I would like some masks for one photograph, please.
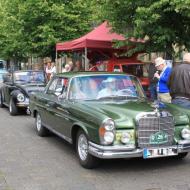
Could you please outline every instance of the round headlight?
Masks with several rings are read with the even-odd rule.
[[[126,132],[123,132],[121,138],[121,142],[125,144],[129,142],[130,140],[130,134]]]
[[[20,102],[23,102],[25,100],[25,96],[21,93],[20,92],[17,96],[17,100]]]
[[[114,130],[115,126],[114,121],[110,119],[111,120],[107,120],[104,124],[105,128],[107,131],[111,131]]]
[[[186,128],[185,128],[181,131],[181,135],[184,139],[189,140],[190,140],[190,130]]]
[[[114,139],[114,135],[113,132],[105,132],[104,137],[104,141],[108,144],[112,143]]]
[[[108,118],[104,120],[101,125],[99,129],[99,134],[101,143],[105,145],[107,145],[113,143],[115,136],[115,124],[113,120],[110,118]]]

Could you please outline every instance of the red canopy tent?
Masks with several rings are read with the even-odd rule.
[[[114,48],[114,40],[117,40],[122,41],[126,40],[124,36],[118,34],[111,31],[112,28],[109,26],[107,20],[90,32],[83,36],[77,39],[65,42],[57,43],[56,46],[56,60],[57,58],[57,53],[61,51],[79,51],[84,52],[85,56],[85,71],[87,67],[87,53],[89,56],[91,49],[91,53],[96,50],[97,51],[101,52],[102,54],[106,54],[106,53],[113,56],[114,51],[115,52],[122,51],[127,51],[130,47],[126,47]],[[130,39],[130,41],[138,42],[142,42],[144,40],[140,40]]]
[[[125,40],[124,36],[115,33],[111,33],[111,27],[109,26],[108,25],[107,21],[106,21],[100,25],[90,32],[83,36],[79,38],[74,40],[56,44],[56,51],[72,51],[81,50],[85,48],[96,49],[114,49],[113,46],[113,40]]]

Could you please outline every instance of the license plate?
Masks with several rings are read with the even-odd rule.
[[[152,148],[148,149],[150,148],[146,148],[144,149],[143,150],[143,158],[145,159],[158,157],[162,157],[171,156],[178,155],[177,149],[173,148]]]

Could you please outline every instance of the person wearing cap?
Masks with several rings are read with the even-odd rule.
[[[185,53],[183,57],[183,60],[182,64],[176,65],[172,71],[168,85],[169,85],[170,93],[170,94],[172,98],[172,103],[175,104],[179,105],[185,108],[190,108],[190,53]]]
[[[112,77],[108,77],[107,79],[102,81],[102,82],[105,87],[106,88],[104,88],[101,90],[99,92],[97,96],[97,99],[100,98],[109,96],[116,95],[117,90],[116,89],[116,79]]]
[[[157,70],[161,72],[160,75],[157,71],[154,75],[154,77],[158,79],[157,88],[158,96],[158,100],[163,101],[161,102],[171,103],[171,97],[169,91],[168,84],[166,83],[168,83],[171,72],[171,68],[169,67],[167,67],[166,62],[162,57],[159,57],[155,59],[155,66]]]

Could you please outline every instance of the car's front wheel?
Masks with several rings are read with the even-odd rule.
[[[36,129],[39,136],[47,136],[48,134],[48,129],[43,126],[42,124],[41,115],[38,113],[37,112],[35,121],[36,125]]]
[[[88,150],[89,144],[89,142],[87,136],[83,130],[79,130],[77,134],[77,141],[76,145],[77,153],[79,160],[80,164],[85,168],[90,169],[94,168],[98,166],[100,160],[97,158],[89,154]]]
[[[0,92],[0,107],[3,108],[4,107],[3,102],[2,92]]]
[[[9,104],[9,111],[10,115],[14,116],[18,114],[18,109],[15,104],[15,101],[14,103],[13,98],[11,98]]]

